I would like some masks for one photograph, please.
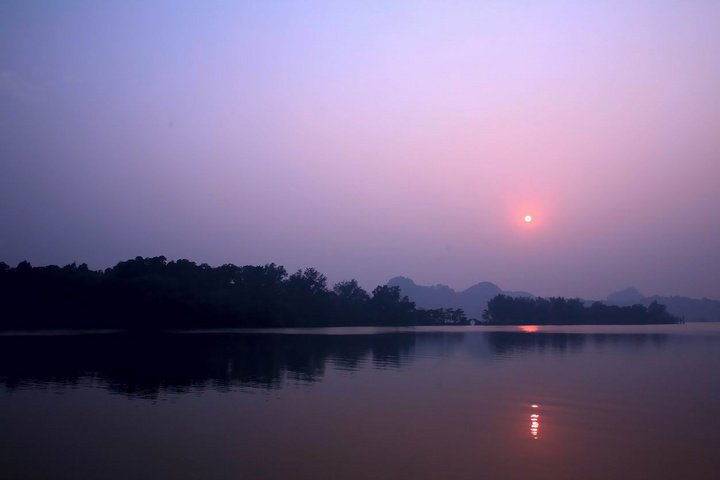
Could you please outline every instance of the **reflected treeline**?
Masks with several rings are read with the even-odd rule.
[[[309,384],[322,379],[328,368],[346,371],[366,369],[399,369],[419,358],[439,358],[454,356],[460,348],[487,360],[535,353],[568,354],[579,353],[592,344],[595,349],[625,348],[640,352],[645,345],[660,346],[667,344],[668,336],[659,334],[581,334],[496,332],[474,333],[450,332],[408,332],[359,335],[305,334],[234,334],[216,333],[144,335],[121,334],[52,336],[0,336],[0,384],[10,391],[21,388],[56,386],[63,387],[95,383],[114,392],[133,397],[156,398],[162,394],[196,392],[205,390],[226,391],[242,388],[269,390],[281,388],[288,384]]]
[[[508,356],[526,353],[548,353],[566,354],[579,353],[589,345],[602,349],[606,347],[626,347],[638,350],[646,345],[663,346],[668,342],[668,336],[664,334],[595,334],[523,332],[488,332],[485,337],[492,352],[500,356]]]
[[[411,359],[419,336],[434,344],[444,344],[443,336],[452,335],[461,340],[461,335],[442,333],[422,334],[336,335],[195,334],[141,335],[120,334],[64,336],[20,336],[0,337],[0,381],[9,390],[35,385],[75,385],[92,380],[101,382],[110,390],[129,395],[153,398],[162,392],[183,392],[208,389],[221,390],[242,387],[267,389],[280,388],[287,381],[308,383],[316,381],[324,376],[328,364],[342,370],[355,370],[367,364],[382,369],[398,368]]]

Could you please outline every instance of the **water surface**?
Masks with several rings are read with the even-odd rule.
[[[193,332],[146,336],[114,334],[0,336],[0,478],[17,479],[350,479],[717,479],[720,469],[720,326],[688,324],[651,327],[440,328]]]

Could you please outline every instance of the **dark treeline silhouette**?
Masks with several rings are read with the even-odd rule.
[[[289,275],[284,267],[273,264],[261,266],[237,266],[229,264],[214,268],[206,264],[199,265],[188,260],[168,261],[164,256],[148,258],[137,257],[102,271],[91,271],[86,264],[77,265],[34,267],[25,261],[12,268],[0,261],[0,329],[45,329],[49,328],[126,329],[360,326],[387,326],[467,324],[468,320],[463,311],[458,309],[418,309],[397,287],[379,286],[370,293],[361,288],[355,280],[343,281],[329,288],[326,277],[312,267]]]
[[[497,325],[577,325],[590,324],[594,325],[641,324],[667,324],[682,323],[682,320],[668,313],[665,305],[660,304],[654,301],[647,307],[641,304],[623,307],[596,302],[587,308],[581,299],[568,299],[561,297],[542,298],[514,297],[500,294],[492,298],[488,303],[488,307],[483,313],[482,317],[488,324]]]

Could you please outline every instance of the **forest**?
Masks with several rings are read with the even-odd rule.
[[[129,259],[103,271],[90,270],[86,264],[77,265],[33,267],[26,260],[13,268],[0,261],[0,329],[54,329],[59,328],[151,330],[180,328],[297,327],[358,326],[459,325],[469,323],[466,314],[460,309],[420,309],[401,292],[399,287],[379,286],[369,293],[354,280],[342,281],[330,288],[324,275],[312,267],[289,274],[284,267],[273,264],[258,266],[238,266],[230,264],[215,267],[186,260],[168,261],[164,256]]]
[[[143,330],[260,327],[268,328],[362,326],[467,325],[474,322],[459,308],[422,309],[403,294],[399,286],[380,285],[368,293],[354,280],[342,281],[329,288],[326,276],[312,267],[289,274],[284,267],[272,263],[260,266],[238,266],[230,264],[215,267],[186,260],[168,261],[164,256],[129,259],[104,270],[90,270],[86,264],[34,267],[26,260],[13,268],[0,261],[0,329],[9,330],[39,329],[117,329]],[[581,299],[516,297],[500,294],[489,300],[481,323],[492,325],[666,324],[683,322],[667,312],[666,306],[653,301],[648,307],[641,305],[621,307],[596,302],[587,308]]]
[[[647,307],[640,304],[622,307],[596,302],[587,307],[581,299],[568,299],[561,297],[542,298],[538,297],[513,297],[501,294],[492,298],[488,303],[488,307],[483,313],[482,317],[485,323],[493,325],[571,325],[664,324],[683,323],[683,320],[667,312],[666,306],[654,301]]]

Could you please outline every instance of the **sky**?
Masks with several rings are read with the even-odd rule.
[[[720,4],[717,0],[497,1],[134,1],[115,2],[6,0],[0,3],[0,260],[13,265],[27,258],[33,265],[82,263],[99,270],[140,254],[218,264],[282,264],[289,270],[315,266],[333,282],[355,277],[368,289],[401,274],[421,284],[443,283],[460,290],[480,281],[492,281],[504,289],[595,299],[630,285],[647,294],[720,298]]]

